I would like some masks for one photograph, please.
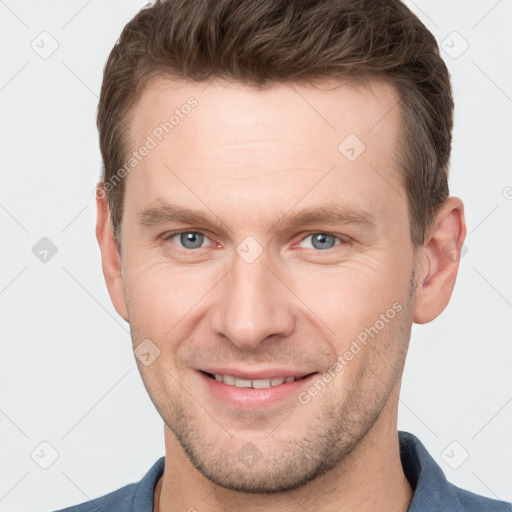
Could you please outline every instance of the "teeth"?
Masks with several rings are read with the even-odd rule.
[[[223,382],[230,385],[235,385],[235,377],[234,377],[227,375],[224,376],[220,375],[220,378],[221,376]],[[217,378],[217,375],[216,376]]]
[[[244,388],[252,387],[252,381],[250,380],[243,379],[239,378],[235,378],[235,383],[233,384],[237,387],[241,387]]]
[[[298,379],[292,376],[284,378],[285,377],[280,378],[262,379],[251,380],[238,378],[229,375],[215,374],[214,376],[216,381],[242,388],[251,388],[259,389],[266,388],[283,384],[285,382],[292,382]]]
[[[271,380],[269,379],[260,379],[256,380],[253,380],[252,383],[252,387],[257,389],[266,388],[267,388],[271,386]]]

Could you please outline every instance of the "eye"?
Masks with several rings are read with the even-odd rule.
[[[186,249],[199,249],[207,237],[203,234],[199,232],[191,231],[184,231],[168,235],[165,239],[170,240]]]
[[[329,233],[322,232],[312,233],[300,241],[303,243],[311,238],[310,246],[307,248],[312,248],[316,250],[321,250],[330,249],[335,246],[340,244],[336,244],[336,240],[339,240],[341,244],[347,243],[346,241]]]

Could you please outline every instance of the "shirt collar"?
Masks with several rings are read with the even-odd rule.
[[[465,512],[464,508],[460,502],[453,486],[447,480],[442,470],[416,436],[407,432],[399,431],[399,437],[400,455],[404,473],[414,490],[414,496],[407,512],[425,512],[435,510],[442,510],[446,512]]]

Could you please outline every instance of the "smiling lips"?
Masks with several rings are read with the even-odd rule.
[[[254,368],[245,370],[226,366],[222,367],[218,366],[201,369],[197,372],[206,388],[208,399],[212,398],[214,403],[222,402],[222,410],[252,411],[265,409],[271,412],[278,413],[286,403],[291,404],[302,388],[312,382],[319,375],[319,371],[310,371],[295,370],[288,368],[279,367],[255,370]]]
[[[290,383],[303,378],[311,374],[299,374],[295,375],[281,376],[276,372],[274,376],[255,378],[251,379],[222,373],[212,372],[203,372],[211,378],[221,383],[240,388],[246,388],[263,389],[278,386],[284,383]]]

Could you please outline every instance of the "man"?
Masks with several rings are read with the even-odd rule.
[[[462,202],[448,193],[448,175],[453,109],[449,76],[433,36],[400,1],[163,0],[141,10],[125,28],[106,65],[97,116],[105,174],[97,189],[97,234],[107,286],[116,311],[130,324],[133,346],[144,384],[164,423],[166,453],[140,482],[67,510],[144,511],[411,511],[511,511],[510,504],[481,497],[451,485],[415,435],[397,431],[398,396],[412,324],[431,322],[446,308],[453,289],[466,230]]]

